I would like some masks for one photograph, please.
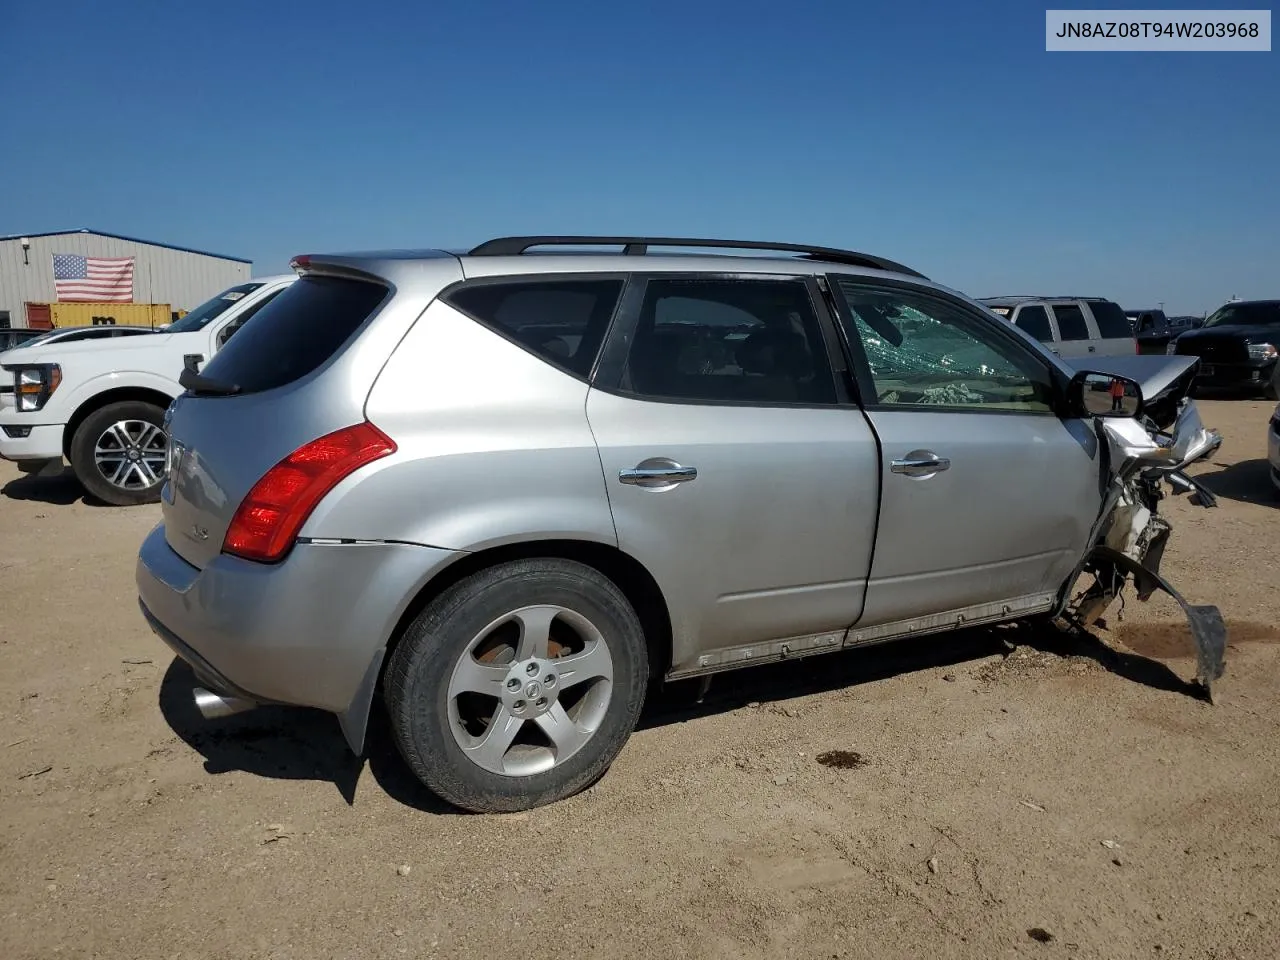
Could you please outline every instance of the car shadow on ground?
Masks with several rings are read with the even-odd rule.
[[[1056,657],[1085,657],[1128,680],[1162,691],[1201,697],[1200,687],[1182,679],[1161,661],[1113,649],[1091,634],[1062,631],[1045,623],[955,632],[730,672],[716,676],[704,693],[700,680],[675,682],[652,693],[637,729],[652,729],[738,709],[751,704],[764,704],[849,688],[898,676],[1005,655],[1023,646]],[[390,797],[412,808],[439,815],[466,815],[432,795],[415,777],[394,746],[382,703],[375,702],[364,760],[350,753],[335,717],[321,711],[269,706],[217,720],[205,721],[194,706],[191,691],[196,681],[188,665],[175,658],[163,678],[158,701],[163,715],[177,736],[204,757],[206,771],[214,775],[237,770],[272,779],[331,781],[348,804],[354,804],[357,784],[366,763],[375,781]]]
[[[87,493],[69,468],[64,468],[63,473],[53,476],[24,475],[5,484],[0,490],[0,495],[13,500],[37,502],[58,506],[67,506],[79,502],[94,506],[102,506],[101,502]]]
[[[379,784],[392,796],[413,795],[403,801],[426,811],[441,814],[458,812],[422,788],[393,746],[381,704],[374,705],[366,759],[358,758],[350,752],[335,716],[319,710],[289,707],[267,706],[216,720],[205,720],[195,706],[191,690],[199,684],[188,665],[175,656],[162,680],[159,695],[160,711],[173,731],[203,758],[205,771],[214,775],[238,770],[270,779],[330,781],[349,805],[354,803],[357,785],[366,761]]]
[[[1219,469],[1215,472],[1196,473],[1195,479],[1207,488],[1217,497],[1252,504],[1280,508],[1280,493],[1271,481],[1269,462],[1265,459],[1252,459],[1233,464],[1212,464]]]

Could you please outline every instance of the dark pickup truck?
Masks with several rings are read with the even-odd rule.
[[[1233,301],[1215,311],[1201,328],[1181,333],[1169,343],[1166,353],[1197,356],[1201,359],[1196,378],[1197,386],[1215,389],[1244,389],[1261,392],[1267,399],[1280,399],[1280,365],[1276,362],[1280,352],[1280,300]]]

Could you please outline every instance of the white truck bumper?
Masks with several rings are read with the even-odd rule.
[[[11,406],[0,406],[0,458],[38,469],[41,462],[54,461],[61,465],[62,455],[63,424],[34,425],[30,423],[31,416],[17,414]]]

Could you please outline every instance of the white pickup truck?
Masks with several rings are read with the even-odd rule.
[[[0,354],[0,458],[16,462],[23,472],[47,474],[60,471],[65,457],[85,489],[96,498],[115,506],[157,501],[164,482],[167,446],[162,419],[171,401],[184,391],[178,381],[185,365],[197,370],[247,321],[297,278],[291,274],[254,279],[227,289],[160,332],[147,336],[20,346]]]

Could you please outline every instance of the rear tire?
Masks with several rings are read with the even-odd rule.
[[[77,428],[70,445],[70,458],[73,472],[90,495],[110,505],[127,506],[158,501],[164,481],[165,444],[163,430],[164,410],[146,401],[123,401],[108,404],[90,414]]]
[[[459,808],[476,812],[509,812],[529,809],[569,797],[599,780],[616,757],[638,722],[648,683],[648,652],[640,620],[618,587],[594,568],[569,560],[544,558],[507,562],[476,573],[442,592],[408,627],[389,662],[383,685],[390,723],[398,749],[416,776],[434,793]]]

